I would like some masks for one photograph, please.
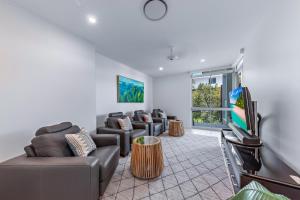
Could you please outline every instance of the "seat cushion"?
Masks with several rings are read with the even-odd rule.
[[[147,136],[148,134],[146,130],[144,129],[135,129],[130,132],[131,140],[131,144],[132,142],[133,139],[138,137],[141,136]]]
[[[114,117],[110,117],[106,119],[108,120],[106,121],[108,128],[119,129],[121,129],[120,124],[119,126],[118,118]]]
[[[92,152],[89,156],[93,156],[99,159],[99,181],[101,182],[106,179],[111,177],[111,176],[114,172],[116,167],[117,167],[119,160],[120,150],[119,146],[115,145],[111,145],[113,146],[106,146],[97,148],[96,150]]]

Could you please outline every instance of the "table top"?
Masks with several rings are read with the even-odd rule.
[[[133,143],[143,145],[152,145],[160,143],[160,139],[158,137],[152,136],[141,136],[139,137],[135,139],[134,139]]]

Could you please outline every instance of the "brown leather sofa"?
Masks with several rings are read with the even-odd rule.
[[[153,118],[153,122],[149,122],[147,123],[149,126],[149,135],[156,136],[157,136],[164,132],[165,131],[164,126],[164,122],[165,120],[161,118]],[[133,120],[139,122],[144,123],[143,117],[146,113],[147,114],[144,110],[136,110],[135,112],[134,110],[134,115]]]
[[[70,123],[64,123],[59,125],[39,129],[36,133],[36,137],[32,139],[32,145],[25,147],[27,155],[22,155],[4,162],[0,164],[0,199],[7,200],[92,200],[98,200],[99,196],[103,194],[119,162],[119,135],[101,135],[93,134],[92,137],[97,147],[88,157],[75,157],[66,143],[64,134],[71,133],[75,133],[79,130],[79,126],[74,126]],[[60,131],[59,127],[63,128]]]
[[[147,136],[149,131],[148,129],[148,125],[143,123],[133,122],[132,121],[133,130],[129,131],[126,131],[122,130],[118,122],[118,118],[122,118],[126,116],[121,112],[118,112],[116,113],[109,113],[109,115],[105,123],[105,127],[98,127],[97,129],[97,133],[100,134],[118,134],[120,137],[120,155],[122,156],[126,156],[129,154],[131,146],[133,139],[138,137],[141,136]]]
[[[177,118],[178,117],[174,116],[167,115],[167,119],[164,119],[164,130],[165,132],[168,128],[168,121],[171,120],[177,120]],[[163,110],[159,109],[153,109],[152,116],[154,118],[158,119],[162,119],[160,115],[159,114],[160,112],[164,112]]]

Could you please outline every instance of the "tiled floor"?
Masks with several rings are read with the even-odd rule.
[[[226,172],[223,158],[219,143],[219,132],[215,132],[191,129],[188,129],[183,137],[169,137],[166,133],[160,136],[162,143],[165,167],[161,176],[151,180],[144,180],[133,177],[130,171],[130,156],[121,159],[114,175],[101,200],[135,200],[139,199],[148,200],[165,200],[163,199],[176,200],[186,199],[193,200],[214,200],[227,199],[233,195],[229,181],[228,176]]]

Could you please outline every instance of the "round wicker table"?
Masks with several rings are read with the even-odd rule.
[[[169,123],[169,136],[173,136],[177,137],[185,135],[184,134],[184,129],[183,122],[180,120],[170,120]]]
[[[163,155],[162,150],[161,141],[158,137],[150,136],[142,136],[135,139],[134,140],[132,145],[131,162],[131,171],[134,176],[139,178],[148,179],[154,178],[160,176],[163,170],[164,164],[163,159]]]

